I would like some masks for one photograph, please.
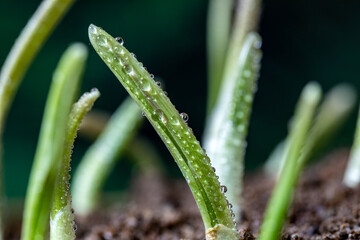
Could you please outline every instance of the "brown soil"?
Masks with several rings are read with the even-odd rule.
[[[131,202],[122,209],[98,212],[87,218],[77,218],[78,229],[77,234],[78,239],[103,239],[107,240],[114,239],[119,239],[123,240],[132,239],[204,239],[204,228],[194,200],[186,184],[182,181],[172,181],[146,176],[136,179],[132,187]],[[322,162],[307,169],[302,177],[288,218],[288,222],[284,230],[282,239],[290,240],[309,239],[313,240],[324,239],[360,239],[360,188],[350,189],[342,185],[342,178],[348,155],[347,151],[338,151],[325,158]],[[274,181],[262,173],[257,173],[245,177],[243,222],[237,227],[241,232],[243,239],[253,239],[252,234],[256,236],[261,222],[266,203],[269,198]],[[14,234],[6,239],[18,239]]]

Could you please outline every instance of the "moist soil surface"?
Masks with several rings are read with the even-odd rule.
[[[126,240],[135,239],[161,240],[174,239],[204,239],[204,229],[198,209],[189,189],[185,182],[179,180],[175,181],[151,176],[136,177],[133,184],[129,203],[121,208],[111,208],[93,214],[86,218],[77,217],[77,239],[84,239],[88,240],[103,239],[107,240],[116,239]],[[360,187],[352,189],[346,187],[341,183],[348,156],[348,151],[342,150],[330,154],[320,162],[305,169],[300,181],[288,218],[287,223],[282,234],[282,239],[291,240],[309,239],[314,240],[327,239],[360,239]],[[275,181],[270,177],[260,172],[245,175],[243,198],[243,206],[242,221],[237,227],[243,239],[252,240],[257,236],[265,208]],[[9,233],[7,239],[19,239],[19,229],[18,225],[8,227],[14,230]]]

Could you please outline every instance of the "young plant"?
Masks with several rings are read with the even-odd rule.
[[[211,120],[216,122],[209,122],[208,128],[204,137],[206,145],[207,153],[214,160],[213,165],[219,177],[220,182],[227,186],[227,191],[225,194],[230,202],[233,204],[233,209],[237,216],[240,216],[241,196],[241,190],[243,174],[243,162],[246,145],[246,138],[249,119],[255,90],[257,86],[257,80],[259,72],[261,55],[262,55],[260,48],[261,44],[261,39],[259,35],[255,33],[249,33],[243,45],[238,61],[238,75],[233,90],[226,94],[231,96],[232,101],[226,113],[221,105],[216,105]]]
[[[97,207],[101,191],[105,181],[113,168],[119,157],[123,152],[128,144],[135,134],[142,121],[141,109],[137,105],[131,98],[127,98],[124,102],[113,115],[110,121],[107,125],[105,129],[93,145],[89,148],[78,167],[74,177],[72,186],[73,202],[74,208],[79,215],[86,215],[92,212]]]
[[[208,116],[205,127],[204,140],[204,145],[219,175],[219,181],[229,187],[226,195],[233,204],[237,222],[240,219],[242,175],[243,175],[243,161],[245,153],[247,131],[254,91],[256,91],[257,85],[256,81],[258,76],[261,56],[261,40],[259,36],[252,32],[257,30],[258,25],[261,0],[245,0],[243,1],[237,1],[232,32],[230,37],[222,71],[221,85],[214,81],[217,79],[209,75],[209,86],[218,85],[218,88],[209,93],[208,104]],[[212,53],[213,49],[208,48],[209,62],[214,62]],[[208,38],[209,44],[216,40]],[[208,37],[216,37],[212,34],[208,33]],[[218,99],[210,99],[215,96]],[[221,7],[216,10],[221,11]],[[210,12],[210,15],[216,15]],[[224,14],[224,12],[218,14]]]
[[[333,138],[349,116],[355,105],[356,95],[354,88],[346,84],[339,84],[328,92],[318,110],[313,125],[310,130],[305,144],[309,146],[303,148],[308,151],[303,152],[303,158],[307,161],[318,152]],[[272,176],[280,176],[285,161],[284,156],[286,151],[285,148],[287,140],[283,140],[276,148],[264,165],[265,171]]]
[[[5,125],[6,117],[21,81],[32,61],[56,25],[71,6],[74,0],[44,0],[29,21],[17,39],[6,59],[0,73],[0,239],[3,239],[3,225],[2,220],[4,202],[2,197],[3,193],[2,154],[2,136]]]
[[[359,184],[360,180],[360,108],[359,110],[355,135],[354,137],[354,141],[351,150],[350,155],[347,166],[344,176],[343,183],[348,187],[354,188],[355,187]]]
[[[2,132],[6,115],[22,79],[35,56],[42,46],[57,24],[70,7],[75,0],[44,0],[27,24],[16,41],[9,54],[1,70],[0,77],[0,134]]]
[[[220,87],[223,74],[224,65],[229,39],[231,27],[232,13],[234,2],[233,0],[210,0],[209,5],[207,23],[207,46],[208,68],[208,99],[207,103],[208,113],[210,113],[216,102],[218,95],[218,90]]]
[[[260,231],[259,240],[276,240],[280,238],[280,233],[286,217],[298,178],[305,163],[302,152],[306,152],[309,145],[305,145],[305,141],[309,130],[312,123],[314,114],[321,97],[321,89],[319,85],[315,83],[309,83],[303,90],[298,104],[295,113],[293,121],[293,125],[290,130],[287,150],[285,154],[285,164],[284,168],[272,194],[271,198],[268,203],[263,222]]]
[[[76,226],[74,220],[74,213],[71,204],[72,201],[69,189],[70,183],[69,185],[70,176],[69,172],[71,169],[70,165],[71,159],[71,155],[78,129],[85,114],[90,111],[94,103],[100,95],[100,92],[96,89],[92,89],[91,92],[84,93],[80,99],[73,106],[69,116],[66,133],[64,144],[63,156],[61,165],[57,174],[54,192],[50,214],[50,240],[71,240],[75,239]]]
[[[26,197],[23,217],[22,236],[23,240],[46,239],[46,232],[49,221],[49,216],[50,206],[54,190],[56,177],[62,163],[64,151],[64,143],[68,117],[75,98],[87,56],[87,48],[82,44],[73,44],[67,50],[62,57],[54,74],[52,83],[46,104],[38,143],[30,176]]]
[[[223,192],[224,187],[221,187],[213,170],[209,159],[193,134],[191,129],[187,126],[188,117],[186,113],[179,114],[166,95],[156,83],[153,78],[136,58],[134,54],[130,53],[124,46],[121,38],[116,39],[112,37],[100,28],[90,24],[89,31],[89,37],[92,45],[102,59],[108,66],[131,96],[138,104],[171,153],[183,174],[194,196],[200,211],[206,231],[206,235],[207,239],[238,239],[239,237],[234,225],[231,211]]]

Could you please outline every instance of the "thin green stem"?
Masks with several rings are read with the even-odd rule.
[[[208,67],[208,94],[207,109],[208,113],[210,113],[215,104],[221,84],[223,74],[224,64],[228,44],[229,40],[232,16],[232,12],[234,1],[232,0],[210,0],[209,5],[207,23],[207,45]]]
[[[339,84],[329,91],[326,95],[323,102],[320,106],[315,118],[314,123],[309,132],[305,145],[306,152],[302,153],[302,158],[307,161],[323,149],[326,144],[331,141],[338,131],[344,124],[354,107],[356,98],[356,93],[353,87],[345,84]],[[280,176],[280,174],[284,165],[284,155],[286,143],[288,141],[284,140],[279,146],[275,148],[274,152],[266,163],[265,166],[266,171],[271,175],[275,175]]]
[[[2,133],[7,113],[22,79],[33,59],[57,24],[71,6],[74,0],[44,0],[38,8],[25,27],[16,41],[9,54],[1,70],[0,77],[0,135]]]
[[[302,160],[301,152],[304,147],[305,141],[309,130],[312,123],[314,114],[321,97],[321,89],[319,85],[315,83],[309,83],[304,89],[302,93],[295,113],[293,126],[290,130],[289,141],[289,145],[286,154],[286,159],[284,169],[268,203],[268,206],[266,210],[263,223],[260,230],[259,240],[276,240],[280,238],[280,232],[285,221],[296,184],[305,161]]]
[[[78,101],[73,106],[69,116],[65,138],[62,162],[61,166],[57,174],[53,199],[50,214],[50,240],[71,240],[75,239],[76,226],[74,220],[74,216],[71,205],[72,200],[69,189],[70,183],[69,185],[70,176],[69,171],[71,171],[70,163],[71,161],[71,155],[78,129],[85,114],[90,111],[94,103],[100,95],[100,92],[96,89],[92,89],[91,92],[84,93]]]
[[[356,130],[354,138],[354,141],[351,150],[350,155],[344,177],[343,181],[346,186],[351,187],[355,187],[359,184],[360,180],[360,107],[359,109],[357,123]]]
[[[139,105],[144,113],[167,147],[181,170],[191,190],[198,205],[207,232],[212,232],[216,226],[220,225],[232,231],[237,236],[232,217],[227,205],[226,199],[220,190],[220,184],[211,166],[210,161],[193,134],[187,123],[188,118],[187,114],[179,114],[167,96],[155,82],[152,77],[137,59],[122,45],[122,41],[118,42],[103,30],[91,24],[89,30],[89,37],[92,44],[99,55],[112,71],[130,95]]]
[[[82,160],[75,173],[72,185],[73,202],[73,206],[76,212],[81,215],[86,215],[92,212],[97,206],[102,188],[106,180],[118,159],[125,149],[128,144],[135,134],[141,122],[142,118],[140,109],[132,99],[128,98],[124,102],[113,115],[104,130],[93,145],[88,150]]]
[[[56,178],[56,174],[59,169],[62,160],[65,135],[69,113],[77,91],[87,56],[87,48],[82,44],[73,44],[67,50],[62,57],[54,74],[52,83],[46,104],[37,148],[32,169],[30,176],[25,203],[22,231],[22,240],[46,239],[46,232],[49,221],[49,212]]]
[[[228,91],[224,89],[232,89],[231,83],[235,81],[238,71],[237,67],[238,59],[239,55],[245,39],[248,33],[253,32],[257,32],[258,27],[260,18],[261,4],[261,0],[238,0],[237,7],[235,13],[233,27],[225,61],[224,72],[223,78],[222,91],[226,93]]]
[[[238,68],[237,80],[232,91],[227,93],[231,98],[232,101],[230,107],[225,108],[220,104],[216,105],[210,118],[204,135],[205,143],[205,148],[210,158],[213,159],[213,164],[219,177],[220,182],[228,188],[225,194],[233,206],[233,211],[240,221],[241,191],[243,172],[243,162],[246,146],[246,137],[254,94],[257,87],[257,80],[259,73],[261,55],[262,55],[260,48],[261,44],[261,39],[259,35],[255,33],[249,33],[246,39],[237,61],[238,61],[237,70]]]
[[[0,138],[2,139],[6,118],[12,102],[23,77],[35,56],[50,34],[62,17],[70,7],[75,0],[44,0],[29,21],[14,44],[3,65],[0,74]],[[0,240],[3,238],[3,204],[4,206],[3,197],[3,176],[1,173],[0,178]],[[2,169],[2,146],[0,146],[0,169]],[[2,144],[1,139],[0,144]]]

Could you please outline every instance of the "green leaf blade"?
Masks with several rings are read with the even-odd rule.
[[[131,98],[127,98],[115,112],[106,126],[104,130],[92,146],[88,149],[80,163],[74,175],[72,184],[73,206],[77,214],[85,216],[94,211],[98,204],[102,188],[106,180],[117,161],[119,157],[123,152],[130,141],[134,136],[142,121],[141,110]]]
[[[74,0],[47,0],[43,1],[25,27],[16,41],[9,54],[1,70],[0,77],[0,133],[2,133],[6,116],[13,99],[24,75],[35,56],[42,46],[56,25],[71,6]]]
[[[247,35],[241,52],[238,58],[238,63],[237,67],[238,71],[236,81],[229,92],[223,92],[207,123],[204,136],[205,148],[213,161],[213,165],[218,173],[220,182],[226,186],[228,191],[225,194],[232,204],[237,220],[240,220],[241,198],[241,190],[243,174],[243,164],[246,146],[246,139],[253,99],[257,84],[260,66],[260,62],[262,54],[260,49],[261,43],[261,37],[256,33],[252,32]],[[230,100],[230,105],[224,103]]]
[[[71,159],[71,155],[78,129],[85,114],[90,111],[94,103],[100,95],[100,92],[96,89],[92,89],[91,92],[84,93],[78,101],[74,104],[70,113],[68,121],[61,166],[56,178],[53,201],[52,202],[50,220],[50,240],[71,240],[75,239],[75,234],[76,226],[74,220],[74,216],[71,205],[72,200],[69,188],[70,175],[69,172]]]
[[[89,38],[95,50],[119,80],[124,87],[139,105],[171,153],[188,183],[192,191],[201,213],[206,230],[218,224],[222,224],[227,227],[233,229],[234,227],[230,212],[227,208],[227,203],[225,197],[220,191],[220,185],[211,167],[210,160],[207,156],[192,132],[168,98],[140,63],[134,58],[132,54],[107,33],[94,25],[90,25],[89,30]]]
[[[67,50],[62,57],[53,76],[53,79],[46,104],[39,138],[28,186],[25,204],[22,231],[22,240],[44,239],[49,220],[49,216],[50,204],[52,199],[56,175],[62,159],[64,141],[68,116],[77,91],[87,56],[87,48],[82,44],[73,44]]]
[[[260,231],[259,240],[275,240],[279,239],[282,228],[286,218],[288,209],[290,205],[294,190],[304,164],[302,160],[302,152],[308,132],[312,123],[314,114],[321,97],[321,89],[319,85],[315,83],[309,83],[304,89],[295,113],[293,126],[290,130],[288,148],[285,157],[285,165],[280,177],[274,189],[266,209],[264,219]]]

